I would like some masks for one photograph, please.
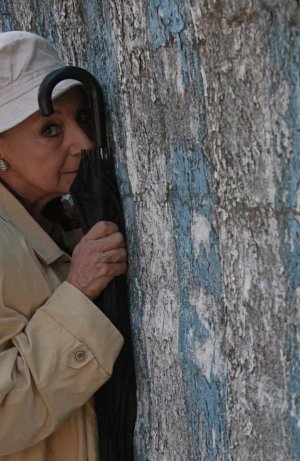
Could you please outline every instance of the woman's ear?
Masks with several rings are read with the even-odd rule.
[[[5,131],[4,133],[0,133],[0,172],[4,172],[8,171],[10,167],[10,166],[6,159],[5,161],[5,155],[2,153],[1,148],[2,143],[3,145],[3,140],[5,135]]]

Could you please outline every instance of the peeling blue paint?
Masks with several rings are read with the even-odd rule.
[[[196,341],[204,345],[211,334],[222,335],[222,332],[209,331],[199,318],[194,306],[190,305],[189,292],[195,287],[201,287],[202,291],[213,296],[222,316],[221,283],[220,263],[218,253],[218,235],[214,227],[213,218],[213,200],[212,181],[209,164],[205,161],[199,144],[195,145],[193,151],[189,153],[183,141],[175,140],[171,147],[171,156],[169,168],[170,174],[170,183],[176,185],[170,198],[173,216],[177,249],[178,276],[180,288],[180,306],[179,357],[186,381],[187,391],[186,405],[188,410],[188,421],[192,443],[192,451],[193,461],[211,461],[219,459],[226,460],[227,454],[226,389],[226,369],[225,360],[217,358],[223,362],[223,372],[218,377],[213,370],[215,357],[211,366],[209,381],[195,360]],[[199,256],[194,254],[191,232],[193,213],[201,214],[211,223],[210,242],[210,247],[208,251],[201,245]],[[205,454],[201,452],[200,446],[204,439],[206,445]],[[214,325],[214,314],[211,312],[211,325]],[[199,428],[205,431],[205,434],[199,432]]]
[[[174,35],[179,33],[183,29],[184,25],[180,11],[180,2],[173,0],[150,0],[148,7],[150,44],[153,48],[157,48],[166,45],[166,43],[170,41]]]
[[[190,302],[189,295],[194,287],[200,287],[205,294],[213,296],[219,308],[220,320],[224,315],[221,297],[221,274],[218,245],[218,233],[214,225],[213,213],[214,205],[213,183],[210,165],[202,150],[206,123],[204,114],[199,114],[200,119],[198,137],[198,141],[192,148],[188,147],[188,140],[178,139],[172,143],[170,164],[168,168],[170,185],[174,184],[170,200],[173,217],[177,250],[178,277],[180,286],[180,306],[179,357],[184,374],[186,378],[188,421],[192,444],[191,453],[195,461],[201,460],[208,461],[219,459],[226,460],[228,456],[227,446],[228,442],[228,434],[226,416],[226,364],[224,358],[218,357],[222,364],[221,375],[217,376],[214,370],[216,356],[212,361],[209,381],[200,368],[195,359],[196,342],[204,345],[211,335],[217,334],[222,337],[222,331],[215,332],[212,327],[210,331],[200,320],[194,306]],[[193,47],[183,47],[186,58],[186,85],[190,83],[190,79],[192,75],[194,90],[199,98],[203,98],[203,88],[198,51]],[[194,252],[191,231],[192,222],[194,213],[205,217],[211,225],[209,250],[201,244],[198,256]],[[216,320],[211,313],[210,325],[214,325]],[[205,439],[206,449],[199,448]],[[204,430],[205,434],[199,432],[199,426]]]
[[[285,269],[286,283],[286,310],[292,317],[295,307],[296,289],[300,287],[300,225],[298,220],[297,203],[297,190],[300,184],[300,67],[299,6],[295,2],[293,11],[284,10],[284,7],[271,1],[269,6],[273,7],[271,20],[268,12],[263,12],[261,26],[264,31],[269,31],[269,39],[270,61],[273,78],[270,87],[271,97],[278,87],[278,72],[282,74],[288,86],[289,96],[289,103],[284,119],[290,133],[290,140],[292,148],[292,155],[290,159],[286,147],[282,142],[279,150],[276,146],[280,144],[276,142],[277,132],[273,132],[274,141],[273,146],[281,164],[282,179],[277,188],[276,199],[276,214],[278,218],[282,246],[281,255]],[[288,431],[290,438],[290,460],[299,461],[300,450],[300,325],[290,325],[287,333],[285,353],[289,364],[289,380],[287,388],[288,414],[287,413]]]
[[[183,89],[190,83],[190,76],[191,64],[195,58],[195,47],[190,47],[186,45],[191,45],[190,32],[193,30],[192,23],[191,13],[185,2],[181,0],[174,0],[170,1],[164,0],[150,0],[147,12],[149,45],[153,53],[152,59],[157,60],[158,67],[164,77],[160,80],[160,84],[165,84],[166,79],[164,74],[164,70],[161,65],[161,57],[156,55],[155,51],[162,47],[173,47],[176,53],[178,69],[181,75]]]

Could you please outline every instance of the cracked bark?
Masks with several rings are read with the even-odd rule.
[[[130,259],[131,306],[137,369],[139,410],[135,442],[137,460],[234,460],[297,460],[299,455],[299,298],[299,214],[300,150],[299,127],[299,7],[297,1],[253,0],[150,1],[134,0],[129,5],[119,1],[85,2],[80,0],[6,1],[2,2],[2,29],[23,28],[40,33],[55,43],[67,61],[87,68],[97,75],[104,89],[111,147],[116,155],[117,172],[126,217]]]

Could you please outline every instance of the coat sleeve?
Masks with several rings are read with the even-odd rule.
[[[85,404],[92,395],[111,375],[113,364],[122,346],[123,339],[118,331],[101,311],[83,294],[67,282],[63,282],[43,304],[37,308],[34,314],[29,318],[1,299],[0,316],[0,455],[12,453],[34,445],[49,435],[75,410]],[[19,290],[16,284],[15,291]],[[0,282],[5,285],[5,280]]]

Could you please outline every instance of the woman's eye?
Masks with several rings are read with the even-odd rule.
[[[51,137],[56,136],[60,133],[60,129],[59,129],[58,125],[52,124],[50,124],[43,127],[42,131],[42,135],[47,137]]]

